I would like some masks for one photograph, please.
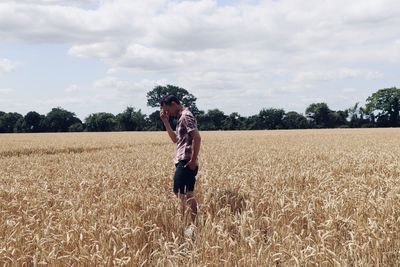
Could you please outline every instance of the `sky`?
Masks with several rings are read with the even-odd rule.
[[[117,114],[130,105],[148,115],[156,109],[146,106],[146,93],[158,85],[172,84],[186,89],[197,97],[197,105],[202,111],[217,108],[228,114],[235,112],[245,116],[257,114],[262,108],[278,108],[303,113],[310,103],[325,102],[334,110],[349,108],[357,102],[365,103],[366,98],[379,89],[400,86],[400,0],[310,0],[306,1],[290,0],[145,0],[0,0],[0,111],[25,113],[33,110],[45,115],[54,107],[61,107],[73,112],[82,120],[91,113],[106,112]]]

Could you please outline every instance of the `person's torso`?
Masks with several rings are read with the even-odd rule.
[[[176,143],[176,153],[175,162],[178,162],[180,160],[190,160],[192,152],[193,139],[188,130],[192,129],[197,128],[196,121],[192,113],[186,108],[182,112],[178,120],[176,127],[177,142]],[[189,129],[188,128],[188,124],[190,124]]]

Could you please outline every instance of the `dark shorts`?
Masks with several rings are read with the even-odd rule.
[[[194,191],[195,181],[196,183],[196,178],[195,178],[198,172],[198,168],[197,166],[195,170],[191,170],[189,167],[185,167],[188,161],[184,160],[180,160],[176,165],[175,163],[176,169],[173,180],[173,192],[176,193],[181,192],[179,193],[184,194],[187,192]]]

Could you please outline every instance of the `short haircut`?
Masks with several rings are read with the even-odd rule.
[[[168,106],[172,104],[172,102],[174,102],[179,105],[180,105],[180,102],[178,98],[174,95],[170,95],[166,96],[162,99],[160,103],[161,107],[165,105],[169,105]]]

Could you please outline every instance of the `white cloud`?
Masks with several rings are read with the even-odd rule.
[[[79,91],[79,86],[75,84],[74,84],[72,85],[71,85],[65,89],[65,92],[70,93],[74,93]]]
[[[99,3],[99,0],[3,0],[3,2],[18,3],[23,3],[39,5],[52,5],[69,4],[67,5],[92,4]]]
[[[50,98],[38,100],[36,102],[40,104],[50,105],[49,106],[49,107],[69,105],[84,105],[103,104],[103,105],[110,102],[111,101],[115,101],[119,98],[113,95],[102,93],[97,93],[93,95],[81,95],[65,97],[60,97]]]
[[[0,58],[0,73],[6,73],[14,71],[16,66],[15,65],[11,60],[4,58]]]
[[[93,89],[120,99],[132,97],[143,99],[146,92],[154,86],[155,82],[176,84],[188,89],[199,97],[199,105],[221,107],[229,111],[237,107],[245,107],[241,103],[244,95],[254,109],[285,102],[289,95],[301,101],[286,104],[294,106],[306,99],[328,99],[330,93],[348,88],[362,88],[372,82],[378,86],[385,87],[386,69],[400,66],[400,2],[396,0],[347,1],[341,0],[330,0],[322,2],[318,0],[303,1],[289,0],[236,1],[231,4],[219,5],[217,0],[179,1],[165,0],[131,1],[127,0],[77,1],[48,0],[34,1],[15,1],[0,2],[0,40],[29,43],[65,43],[69,45],[68,55],[84,58],[97,58],[103,60],[109,67],[106,78],[93,83]],[[135,72],[135,78],[122,80],[117,77],[119,72]],[[369,92],[363,91],[361,97],[366,97]],[[70,92],[76,90],[71,87],[65,91]]]
[[[120,97],[133,96],[140,95],[144,95],[143,91],[144,92],[149,91],[153,88],[158,85],[163,85],[167,84],[166,80],[152,80],[144,79],[137,82],[122,80],[116,77],[112,76],[107,76],[106,78],[94,81],[93,86],[96,91],[108,92],[111,94],[117,95]]]
[[[126,68],[130,68],[146,70],[170,70],[174,68],[185,67],[188,61],[190,56],[183,52],[166,51],[137,44],[131,44],[127,49],[125,54],[113,62],[119,67]]]
[[[377,71],[349,68],[342,68],[335,70],[325,70],[305,71],[301,71],[296,74],[294,79],[296,82],[311,81],[330,81],[334,80],[353,79],[359,78],[364,79],[377,79],[382,78],[383,74]]]
[[[14,91],[13,89],[9,88],[0,88],[0,96],[8,95],[9,94]]]
[[[344,93],[353,93],[357,91],[357,89],[349,87],[345,88],[343,88],[342,91]]]
[[[97,88],[116,89],[124,89],[129,88],[129,82],[119,80],[115,77],[109,76],[105,78],[98,80],[93,83],[93,86]]]
[[[5,41],[22,41],[42,43],[54,42],[59,43],[67,43],[88,44],[105,42],[109,39],[116,41],[143,35],[143,30],[142,26],[152,6],[148,4],[157,1],[146,1],[146,5],[137,4],[131,5],[131,1],[119,0],[120,1],[110,2],[104,1],[97,10],[88,10],[72,5],[67,6],[57,5],[44,5],[35,3],[31,1],[20,2],[18,1],[9,1],[0,3],[0,37]],[[147,7],[148,11],[142,9]]]
[[[120,45],[116,43],[110,42],[99,42],[101,43],[81,44],[77,45],[73,45],[69,50],[69,54],[77,57],[81,57],[86,58],[84,57],[103,58],[114,58],[120,56],[124,53],[124,48]]]
[[[42,104],[56,106],[62,106],[68,104],[83,104],[88,102],[86,101],[93,101],[93,98],[85,97],[86,98],[80,97],[64,97],[60,98],[51,98],[44,100],[40,100],[36,102],[42,105]]]

